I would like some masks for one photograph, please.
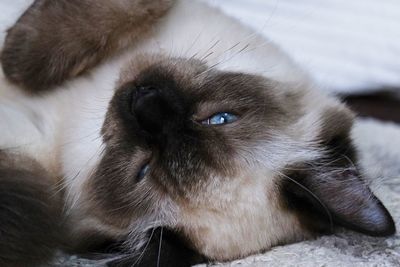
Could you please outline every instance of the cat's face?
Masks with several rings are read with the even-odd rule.
[[[145,55],[124,70],[114,97],[110,104],[103,130],[105,148],[102,160],[87,184],[91,212],[101,220],[103,224],[134,233],[158,226],[164,226],[177,231],[196,250],[211,259],[228,260],[254,253],[278,244],[299,240],[330,229],[333,223],[343,225],[372,235],[385,235],[394,232],[393,221],[383,205],[374,197],[357,172],[355,152],[349,136],[354,116],[340,103],[310,90],[304,85],[281,84],[265,78],[248,74],[217,71],[196,60],[172,59]]]

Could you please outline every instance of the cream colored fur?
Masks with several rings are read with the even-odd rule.
[[[101,157],[103,147],[100,132],[109,101],[114,93],[115,85],[119,77],[120,69],[137,55],[145,53],[160,53],[173,57],[192,57],[206,60],[211,68],[258,74],[289,85],[280,90],[302,91],[313,96],[304,97],[305,115],[292,129],[287,129],[286,135],[277,137],[275,145],[255,144],[253,155],[265,171],[250,174],[248,165],[238,174],[234,182],[228,185],[224,184],[218,194],[209,194],[212,201],[202,208],[193,209],[175,203],[181,222],[172,222],[183,230],[194,242],[197,249],[214,259],[225,260],[246,255],[278,243],[296,240],[308,234],[302,232],[295,218],[279,209],[274,202],[274,171],[285,166],[288,161],[310,160],[321,155],[323,151],[314,150],[306,145],[318,131],[321,111],[330,106],[338,107],[338,103],[317,92],[309,91],[312,86],[307,77],[280,49],[241,24],[218,11],[199,2],[180,0],[165,19],[158,26],[154,28],[150,38],[143,40],[122,55],[108,61],[95,69],[85,76],[68,82],[45,96],[35,97],[25,95],[17,88],[6,81],[4,75],[0,72],[0,149],[6,148],[31,156],[41,163],[55,177],[59,177],[60,189],[66,187],[67,208],[72,217],[81,219],[84,205],[83,187],[88,176],[92,173]],[[119,231],[102,225],[93,218],[87,218],[92,226],[115,233]],[[246,218],[239,224],[235,223],[236,218]],[[223,212],[217,215],[212,211],[216,209]],[[76,225],[88,225],[81,221]],[[251,236],[246,229],[252,229]]]

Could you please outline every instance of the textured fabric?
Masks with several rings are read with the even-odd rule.
[[[400,1],[395,0],[256,0],[203,0],[223,9],[227,13],[237,18],[244,23],[263,33],[266,37],[280,45],[289,54],[304,68],[310,73],[323,89],[336,92],[354,92],[390,86],[400,87]]]

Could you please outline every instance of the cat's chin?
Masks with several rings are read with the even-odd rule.
[[[267,222],[270,218],[265,218],[269,215],[252,214],[250,210],[241,214],[234,212],[227,212],[216,219],[211,211],[208,215],[205,211],[202,218],[197,218],[193,226],[184,230],[185,236],[196,250],[202,255],[213,261],[218,261],[223,262],[235,260],[248,256],[269,250],[273,247],[279,245],[288,244],[307,239],[314,238],[316,234],[308,231],[302,227],[295,217],[288,214],[280,214],[279,211],[274,214],[276,222],[273,226]],[[233,218],[231,216],[246,216]]]

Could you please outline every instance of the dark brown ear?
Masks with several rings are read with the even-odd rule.
[[[361,178],[358,172],[355,168],[340,169],[336,168],[328,169],[322,170],[303,170],[294,172],[288,175],[289,178],[285,180],[283,187],[283,192],[289,208],[293,209],[297,212],[302,223],[313,230],[329,230],[329,226],[334,224],[346,227],[359,232],[373,236],[386,236],[394,234],[396,230],[394,222],[390,214],[379,199],[375,196],[365,182]]]

